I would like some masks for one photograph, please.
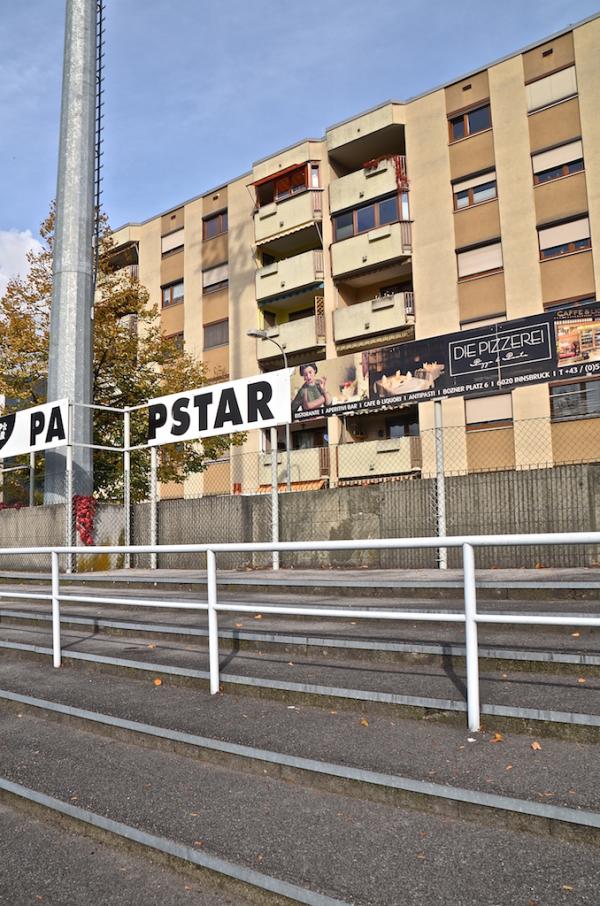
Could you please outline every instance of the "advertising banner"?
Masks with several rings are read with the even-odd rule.
[[[68,421],[69,409],[68,400],[60,400],[0,417],[0,459],[7,458],[23,454],[59,447],[68,444]]]
[[[154,399],[148,402],[148,444],[152,446],[268,427],[290,423],[290,370],[281,370],[262,375],[203,387]]]
[[[292,418],[296,421],[334,415],[361,413],[455,396],[464,397],[508,392],[517,387],[564,379],[600,376],[600,302],[584,305],[407,343],[385,347],[314,363],[308,363],[293,371],[291,391]]]

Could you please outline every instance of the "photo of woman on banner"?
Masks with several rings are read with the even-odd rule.
[[[303,378],[303,382],[292,401],[292,413],[299,411],[312,411],[331,404],[331,395],[327,389],[327,376],[317,377],[318,369],[316,363],[307,363],[299,367],[299,374]]]

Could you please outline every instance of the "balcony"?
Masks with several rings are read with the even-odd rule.
[[[332,273],[334,279],[338,279],[383,266],[411,255],[411,223],[407,221],[392,223],[358,235],[333,243],[331,247]]]
[[[329,447],[317,448],[294,450],[290,453],[291,474],[291,484],[296,484],[308,482],[318,482],[329,477]],[[259,484],[264,487],[271,484],[271,475],[272,453],[259,454]],[[285,452],[279,451],[277,455],[277,463],[278,483],[282,484],[286,482],[287,457]]]
[[[400,292],[392,295],[383,296],[335,310],[334,315],[334,333],[336,342],[340,343],[360,338],[364,339],[398,329],[414,323],[414,294],[410,292]]]
[[[273,338],[284,348],[287,355],[294,353],[325,346],[325,335],[317,335],[317,320],[314,316],[286,322],[268,329],[269,337]],[[257,358],[259,362],[281,355],[276,346],[267,339],[257,339]]]
[[[384,153],[398,151],[404,148],[404,130],[405,110],[404,105],[388,102],[359,116],[331,127],[326,132],[327,150],[331,157],[345,166],[355,169],[364,162]]]
[[[258,269],[256,273],[256,298],[258,302],[293,293],[319,285],[323,280],[323,250],[311,250],[301,254],[275,262]]]
[[[412,472],[421,469],[421,446],[419,437],[402,437],[393,439],[386,439],[339,445],[338,450],[338,479],[368,479]]]
[[[331,183],[329,188],[330,208],[332,214],[347,209],[356,207],[373,199],[396,192],[406,184],[406,157],[396,154],[393,158],[381,160],[376,166],[368,169],[362,169],[336,180]]]
[[[294,196],[262,206],[254,213],[255,240],[257,245],[262,245],[286,235],[312,226],[322,219],[322,189],[311,189]]]

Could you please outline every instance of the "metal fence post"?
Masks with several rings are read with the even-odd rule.
[[[73,448],[70,443],[66,448],[65,497],[65,506],[66,546],[73,546],[74,542],[73,493]],[[75,558],[72,553],[68,553],[66,560],[66,572],[71,574],[74,568]]]
[[[35,452],[31,451],[29,458],[29,507],[33,507],[35,504]]]
[[[52,609],[52,631],[53,667],[57,668],[61,666],[61,648],[60,625],[60,612],[59,559],[58,551],[51,551],[51,587]]]
[[[279,540],[279,505],[278,482],[278,452],[277,431],[277,427],[271,427],[270,432],[271,458],[271,507],[272,529],[272,542],[276,544]],[[272,566],[273,570],[279,570],[279,551],[273,551],[272,556]]]
[[[218,627],[218,616],[216,608],[217,601],[216,556],[214,551],[208,550],[206,555],[207,559],[208,616],[209,650],[210,693],[215,694],[219,692],[219,650]]]
[[[436,528],[438,537],[445,537],[447,533],[446,528],[446,503],[444,461],[444,452],[442,410],[442,400],[434,400],[435,426],[435,448],[436,470]],[[438,568],[447,570],[447,548],[439,547],[438,552]]]
[[[468,726],[470,731],[478,731],[480,727],[479,678],[478,651],[478,638],[474,550],[471,544],[463,544],[463,571],[464,593],[466,661]]]
[[[123,414],[124,418],[123,429],[123,489],[124,525],[124,545],[129,547],[131,543],[131,489],[130,485],[131,477],[130,427],[130,412],[127,408]],[[124,568],[131,568],[131,555],[129,551],[125,554],[124,561]]]
[[[156,446],[151,446],[150,451],[150,545],[158,545],[158,496],[157,473],[157,463],[158,459]],[[150,563],[151,569],[157,569],[158,563],[158,556],[156,552],[150,554]]]

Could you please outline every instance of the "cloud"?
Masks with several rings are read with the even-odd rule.
[[[0,297],[4,293],[9,279],[18,275],[25,275],[28,271],[29,267],[26,257],[28,250],[41,250],[41,245],[34,237],[30,230],[19,231],[15,230],[0,230]]]

